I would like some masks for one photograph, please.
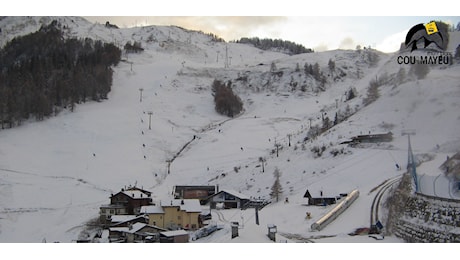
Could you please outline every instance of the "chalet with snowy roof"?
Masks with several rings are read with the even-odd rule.
[[[111,222],[111,216],[116,215],[138,215],[142,206],[148,205],[152,205],[151,192],[135,187],[130,187],[126,189],[121,189],[121,191],[115,194],[112,194],[110,198],[110,204],[106,205],[102,205],[100,208],[100,222],[106,225]]]
[[[202,205],[205,204],[207,199],[218,191],[218,186],[188,185],[184,186],[182,185],[176,185],[173,192],[175,200],[176,199],[198,199]]]
[[[313,197],[308,189],[307,189],[305,195],[304,193],[304,198],[307,198],[308,200],[308,205],[324,206],[334,204],[336,204],[338,198],[334,197],[323,196],[323,192],[321,190],[319,193],[320,196],[318,197]]]
[[[127,227],[130,225],[137,223],[142,223],[146,224],[148,223],[148,219],[146,216],[142,215],[137,216],[135,215],[113,215],[112,217],[111,215],[111,220],[110,227]]]
[[[195,230],[200,228],[200,220],[199,216],[201,212],[201,206],[198,199],[187,199],[179,200],[175,199],[173,200],[161,201],[159,205],[155,205],[143,206],[139,212],[148,216],[149,221],[149,225],[152,225],[172,230],[180,229]]]
[[[211,208],[216,208],[217,203],[222,203],[224,208],[228,209],[231,208],[241,208],[245,205],[250,201],[250,197],[246,195],[236,191],[232,190],[222,190],[211,196],[208,200],[209,203],[211,203]]]
[[[159,233],[167,230],[158,227],[149,225],[144,223],[134,223],[136,224],[131,224],[125,227],[109,227],[109,242],[125,242],[129,243],[140,242],[159,242],[160,238]]]
[[[126,209],[127,214],[131,214],[138,215],[141,207],[147,205],[152,204],[151,193],[147,193],[141,190],[135,189],[131,189],[123,190],[111,196],[111,205],[123,205]]]
[[[172,231],[160,232],[160,242],[163,243],[187,243],[189,240],[189,235],[187,231],[183,230],[174,230],[176,231]]]

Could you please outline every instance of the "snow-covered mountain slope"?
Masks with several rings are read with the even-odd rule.
[[[73,113],[65,112],[41,122],[27,122],[20,127],[0,131],[0,242],[28,242],[53,241],[70,242],[79,238],[86,222],[98,217],[99,205],[108,203],[110,195],[125,186],[135,184],[153,192],[154,200],[170,198],[173,185],[219,185],[221,189],[232,189],[254,197],[268,198],[274,181],[273,170],[280,168],[283,193],[280,202],[269,205],[260,212],[261,226],[254,225],[254,211],[222,211],[224,224],[235,220],[244,222],[245,228],[234,242],[267,242],[265,224],[276,224],[280,234],[297,235],[308,238],[326,236],[334,236],[323,241],[376,241],[371,238],[347,236],[355,229],[368,226],[370,206],[375,195],[373,189],[385,181],[403,173],[395,170],[395,163],[405,166],[407,159],[407,136],[401,136],[401,130],[415,129],[417,134],[411,137],[413,152],[443,158],[460,149],[460,118],[457,111],[460,104],[459,66],[433,67],[425,79],[408,81],[400,85],[385,85],[380,88],[380,99],[366,107],[361,106],[369,81],[386,73],[391,79],[399,69],[395,55],[378,53],[380,60],[374,67],[366,62],[365,53],[340,50],[291,56],[279,53],[262,51],[247,45],[216,42],[208,35],[175,27],[153,26],[123,29],[110,29],[102,25],[89,23],[81,18],[61,17],[60,23],[65,24],[70,36],[90,37],[124,45],[128,41],[141,41],[144,53],[124,55],[124,60],[115,69],[112,91],[107,102],[80,104]],[[303,196],[307,188],[315,197],[322,191],[325,196],[333,196],[359,188],[361,195],[348,211],[320,232],[310,232],[310,225],[331,207],[306,207]],[[235,90],[244,102],[244,113],[234,118],[229,118],[215,113],[211,85],[215,78],[234,82]],[[294,70],[297,65],[318,63],[326,74],[329,59],[336,61],[336,68],[347,74],[334,80],[333,74],[328,76],[325,91],[316,91],[314,82]],[[0,19],[2,44],[11,37],[38,29],[40,20],[49,18],[30,17]],[[339,142],[363,133],[383,133],[394,132],[394,140],[390,143],[353,149]],[[346,112],[347,108],[357,112],[315,139],[305,141],[310,125],[319,125],[325,115],[333,121],[336,111]],[[231,242],[228,227],[203,241],[212,242]],[[357,97],[345,103],[344,93],[353,87],[357,90]],[[327,148],[319,159],[310,151],[314,146]],[[270,71],[272,62],[276,64],[277,72],[282,71],[282,76],[272,77]],[[259,161],[261,157],[267,159],[263,173]],[[249,76],[246,84],[236,79],[242,76]],[[281,145],[278,156],[274,153],[275,143]],[[312,213],[313,219],[305,219],[306,210]],[[300,85],[292,90],[292,79]],[[173,159],[169,175],[167,161]],[[309,86],[303,91],[299,86],[304,83]],[[334,157],[332,151],[344,151]],[[282,203],[287,196],[290,204]]]

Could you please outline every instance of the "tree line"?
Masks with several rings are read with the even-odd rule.
[[[289,41],[278,39],[271,39],[267,38],[263,39],[259,39],[258,37],[246,38],[248,37],[244,37],[239,40],[234,41],[237,43],[247,44],[251,44],[255,47],[264,50],[279,50],[290,55],[305,53],[312,53],[313,51],[312,49],[304,47],[303,45],[299,44]]]
[[[41,120],[67,108],[73,111],[76,104],[90,100],[99,101],[106,98],[111,89],[113,72],[111,66],[117,65],[121,58],[121,50],[112,44],[104,43],[87,38],[83,39],[70,38],[65,39],[61,30],[61,26],[56,20],[50,24],[42,27],[36,32],[23,36],[15,38],[6,44],[0,51],[0,122],[2,129],[7,127],[11,128],[30,118]]]

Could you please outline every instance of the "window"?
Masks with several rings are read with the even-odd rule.
[[[110,214],[114,214],[114,210],[110,210]]]
[[[181,216],[178,216],[178,220],[181,220]]]

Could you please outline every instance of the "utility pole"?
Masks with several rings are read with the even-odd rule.
[[[228,51],[228,47],[226,44],[225,53],[225,66],[223,67],[228,68],[229,66]]]
[[[167,173],[170,174],[170,167],[172,160],[168,160],[166,161],[167,163]]]
[[[407,135],[408,137],[408,157],[407,170],[412,176],[414,180],[415,186],[415,191],[418,192],[419,190],[417,176],[416,170],[416,166],[412,149],[411,145],[410,136],[416,134],[415,130],[403,130],[402,132],[402,136]]]
[[[150,111],[148,112],[149,118],[149,130],[151,130],[151,117],[153,113],[154,112]]]
[[[288,134],[288,138],[289,142],[288,146],[290,147],[291,145],[291,134]]]
[[[140,102],[142,102],[142,97],[143,97],[142,93],[144,89],[143,88],[139,88],[140,94]]]
[[[255,208],[255,220],[257,225],[259,225],[259,216],[258,212],[259,210],[257,205]]]

